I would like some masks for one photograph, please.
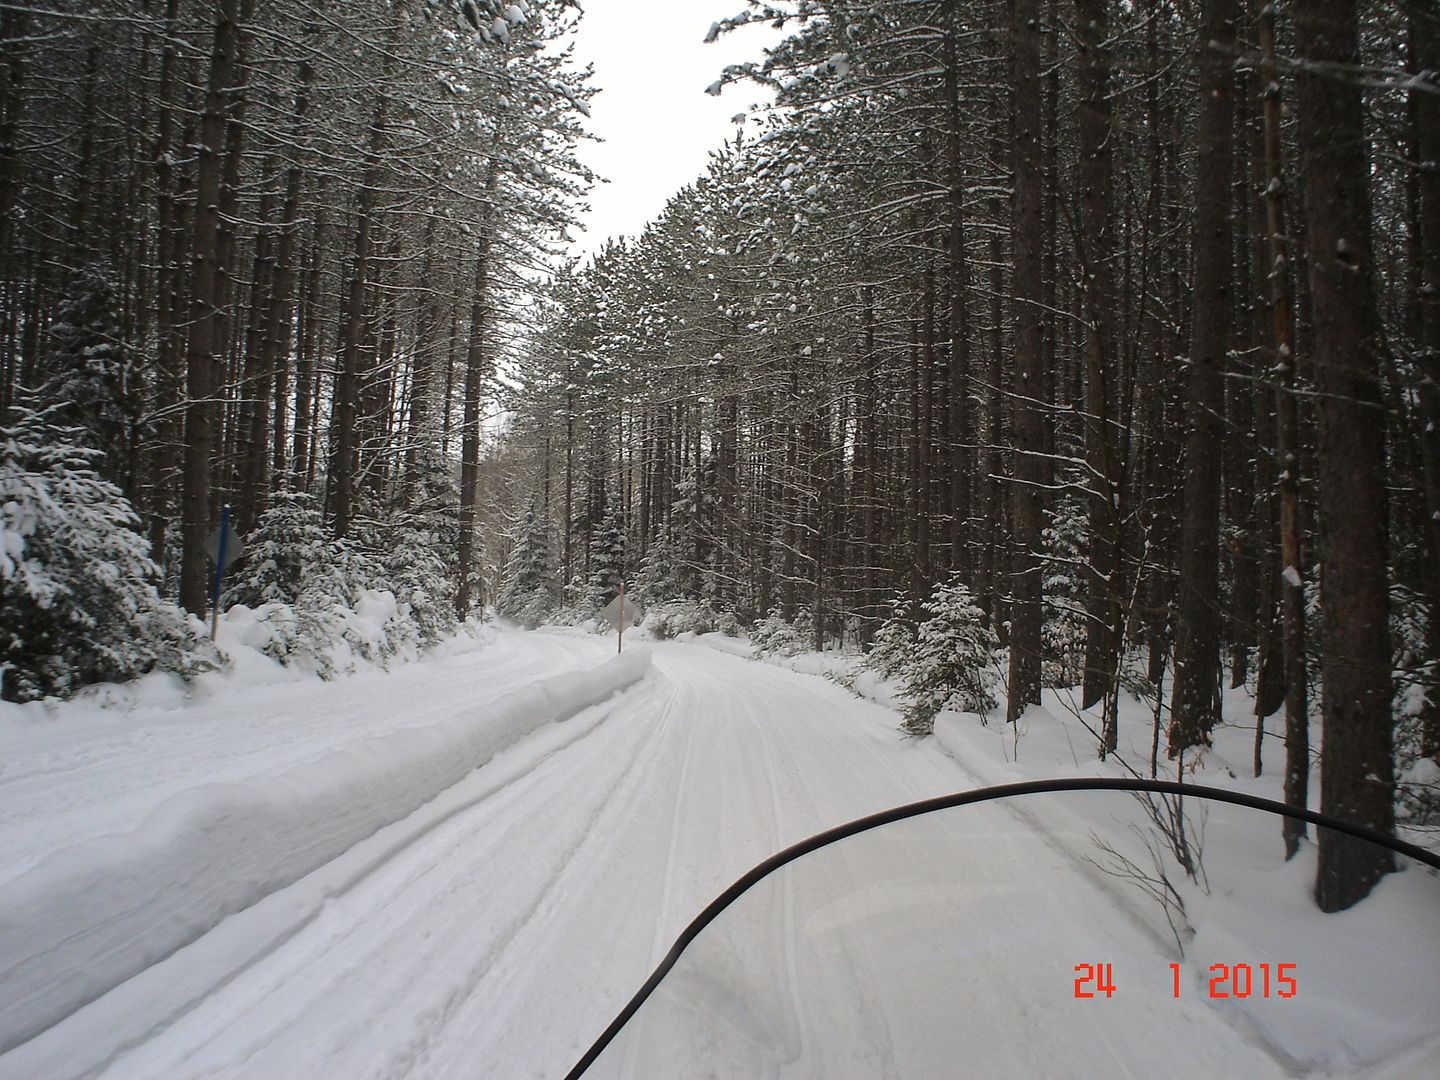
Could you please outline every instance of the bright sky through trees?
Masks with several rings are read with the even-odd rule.
[[[595,84],[602,89],[593,102],[590,129],[605,141],[582,145],[579,156],[607,181],[592,193],[585,232],[576,236],[575,252],[589,254],[600,248],[608,237],[634,234],[661,211],[669,197],[704,171],[708,153],[736,132],[732,118],[763,97],[758,88],[748,84],[728,86],[718,98],[704,93],[726,64],[761,60],[763,47],[776,35],[767,28],[746,27],[707,46],[703,41],[712,22],[741,11],[742,0],[586,0],[576,45],[576,62],[595,64]]]

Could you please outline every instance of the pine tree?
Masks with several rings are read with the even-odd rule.
[[[984,614],[958,576],[953,575],[921,606],[928,617],[918,628],[914,645],[903,671],[899,695],[906,702],[904,730],[911,735],[924,736],[933,730],[934,718],[942,709],[955,708],[983,714],[997,705],[991,689],[990,667],[997,642],[985,623]]]
[[[50,346],[49,365],[52,375],[36,394],[40,408],[52,408],[51,422],[82,430],[83,444],[102,452],[95,464],[102,477],[133,491],[132,454],[137,442],[136,428],[145,391],[144,380],[133,350],[125,343],[120,325],[119,288],[112,271],[93,266],[78,272],[49,332]]]
[[[119,488],[96,471],[101,451],[84,445],[85,432],[55,424],[53,414],[22,410],[12,426],[0,428],[0,609],[6,616],[0,623],[0,696],[15,702],[68,693],[90,683],[132,678],[156,668],[191,674],[211,664],[214,653],[196,640],[179,609],[161,599],[153,583],[160,571],[148,555],[148,542],[135,530],[139,519]]]
[[[646,603],[652,604],[676,599],[686,595],[685,571],[680,552],[680,543],[672,527],[666,527],[650,544],[645,553],[640,573],[637,579],[637,592]]]
[[[496,603],[496,611],[532,630],[554,611],[559,599],[559,589],[551,555],[548,523],[537,513],[537,502],[532,499],[520,524],[519,533],[503,574],[500,595]]]
[[[318,499],[303,492],[282,491],[275,494],[255,530],[248,535],[242,565],[234,575],[226,598],[228,604],[243,604],[253,608],[273,601],[294,606],[306,588],[314,588],[319,579],[334,575],[328,537]]]
[[[1071,687],[1082,681],[1087,650],[1087,633],[1085,555],[1089,531],[1082,507],[1072,499],[1059,501],[1043,533],[1045,560],[1043,591],[1045,616],[1042,628],[1044,685],[1051,687]]]
[[[607,507],[599,525],[593,534],[589,548],[589,561],[591,569],[588,593],[588,600],[593,609],[598,610],[618,594],[619,588],[626,580],[626,534],[624,517],[617,501],[612,500]]]

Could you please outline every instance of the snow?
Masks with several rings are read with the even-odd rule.
[[[1095,762],[1081,722],[1055,694],[1022,717],[1018,751],[1006,725],[942,711],[932,740],[901,739],[895,712],[815,676],[836,663],[814,653],[756,663],[746,642],[709,634],[613,654],[614,640],[587,633],[496,631],[454,641],[388,673],[372,669],[322,684],[237,646],[234,674],[204,676],[188,694],[166,676],[93,692],[63,705],[4,706],[0,718],[0,1034],[0,1058],[0,1077],[135,1076],[552,1076],[564,1073],[634,991],[686,923],[726,885],[769,854],[822,829],[899,803],[1006,779],[1118,771]],[[975,1075],[1353,1075],[1416,1075],[1435,1048],[1440,917],[1435,878],[1415,870],[1395,875],[1353,912],[1323,917],[1306,904],[1313,852],[1288,865],[1274,860],[1279,834],[1247,847],[1254,814],[1209,812],[1205,856],[1212,892],[1185,894],[1196,931],[1181,961],[1158,908],[1096,867],[1092,831],[1124,848],[1137,810],[1128,797],[1098,797],[1089,803],[1049,796],[1022,807],[980,806],[891,827],[806,857],[749,894],[706,933],[592,1075],[693,1075],[697,1055],[720,1075],[952,1075],[958,1059]],[[1202,1001],[1208,963],[1298,963],[1301,993],[1295,1001]],[[1075,1001],[1073,966],[1111,962],[1121,989],[1113,1000]],[[1197,779],[1211,783],[1248,757],[1244,732],[1221,729]],[[1148,755],[1149,717],[1132,701],[1121,716],[1122,751]],[[1183,963],[1183,1000],[1170,997],[1170,962]],[[883,700],[889,689],[864,672],[855,687]],[[1278,776],[1227,784],[1268,795]]]
[[[201,782],[167,797],[128,832],[100,836],[56,851],[0,888],[0,1047],[14,1046],[205,933],[226,916],[243,909],[338,856],[379,829],[408,815],[547,721],[562,720],[642,677],[649,654],[634,651],[591,671],[558,674],[523,687],[480,709],[460,711],[446,721],[380,734],[242,783]]]

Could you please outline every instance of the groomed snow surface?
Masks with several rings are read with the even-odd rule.
[[[864,700],[813,674],[831,662],[819,657],[760,664],[727,638],[632,644],[617,658],[611,640],[576,632],[483,629],[389,672],[367,670],[327,682],[285,671],[240,645],[234,669],[185,688],[161,675],[61,704],[0,707],[0,1077],[561,1077],[644,980],[679,932],[720,890],[770,854],[823,829],[898,804],[977,786],[1040,777],[1124,773],[1096,760],[1084,722],[1059,695],[1021,717],[1019,738],[998,719],[942,713],[933,739],[903,740],[882,686],[859,679]],[[1194,930],[1172,934],[1162,907],[1120,877],[1096,838],[1149,869],[1146,815],[1129,795],[1089,793],[959,809],[887,827],[813,854],[764,881],[712,925],[590,1074],[597,1076],[997,1076],[1434,1076],[1440,1056],[1440,878],[1410,865],[1350,913],[1321,917],[1308,902],[1314,849],[1280,863],[1278,821],[1237,807],[1186,808],[1202,832],[1207,893],[1171,866]],[[1238,696],[1194,780],[1275,797],[1282,749],[1272,744],[1265,777],[1250,780],[1248,710]],[[1137,702],[1122,712],[1122,753],[1148,770],[1150,717]],[[1247,965],[1255,984],[1247,998],[1209,998],[1211,964]],[[1076,998],[1076,964],[1109,964],[1115,995]],[[1296,995],[1278,997],[1280,964],[1295,964]],[[1261,995],[1262,964],[1277,984]]]

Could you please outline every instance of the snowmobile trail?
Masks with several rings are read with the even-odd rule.
[[[454,805],[396,841],[309,909],[306,878],[263,902],[284,930],[235,968],[203,938],[165,961],[174,973],[209,963],[207,991],[167,1011],[146,1013],[142,976],[78,1013],[0,1060],[0,1077],[29,1075],[131,1077],[552,1077],[562,1075],[626,1001],[687,922],[735,878],[778,849],[866,813],[969,786],[965,773],[935,745],[902,739],[894,715],[821,680],[687,644],[655,644],[651,674],[613,698],[522,740],[445,794]],[[1033,830],[1002,811],[981,807],[965,819],[883,830],[807,857],[747,894],[682,964],[675,983],[735,1020],[736,1075],[850,1077],[955,1075],[1008,1076],[1284,1075],[1276,1063],[1203,1006],[1189,1006],[1186,1045],[1137,1039],[1127,1025],[1156,1022],[1174,1001],[1136,1002],[1107,1014],[1104,1003],[1069,1001],[1074,963],[1095,959],[1164,971],[1169,958]],[[678,1076],[663,1047],[633,1043],[597,1064],[597,1075]],[[535,634],[506,647],[555,665],[597,660],[594,642]],[[420,689],[418,681],[394,690],[411,697],[410,718],[451,707],[463,684]],[[86,1012],[123,1026],[110,1053],[86,1056]],[[768,989],[748,996],[733,976],[745,968],[762,971]],[[946,912],[943,934],[920,922],[920,898]],[[1083,1060],[1065,1056],[1078,1023],[1092,1033]],[[964,1001],[947,992],[957,964],[966,966]],[[361,707],[342,693],[332,707]],[[997,1039],[1021,1024],[1025,1038]]]

